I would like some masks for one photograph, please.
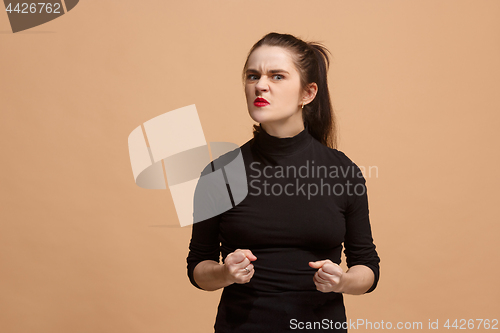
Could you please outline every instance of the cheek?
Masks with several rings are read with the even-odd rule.
[[[283,92],[283,96],[285,97],[287,105],[288,104],[295,104],[297,100],[299,92],[295,89],[287,89],[287,90]]]
[[[252,97],[251,92],[251,88],[249,86],[245,86],[245,95],[247,100],[250,100]]]

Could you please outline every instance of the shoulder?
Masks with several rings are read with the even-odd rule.
[[[325,156],[331,165],[339,169],[338,171],[346,177],[352,180],[357,180],[364,181],[364,177],[362,172],[358,165],[342,151],[337,149],[328,147],[316,140],[314,140],[314,145],[321,155]]]
[[[351,159],[342,151],[335,149],[327,147],[328,149],[332,151],[335,156],[340,160],[343,165],[348,166],[355,166],[357,169],[357,166],[352,159]]]
[[[339,162],[339,164],[347,166],[350,165],[356,165],[343,151],[333,148],[328,147],[321,143],[315,139],[313,139],[313,143],[314,147],[318,150],[320,154],[324,155],[334,160]]]
[[[241,151],[246,144],[240,147],[234,143],[226,142],[210,142],[210,148],[212,157],[212,161],[207,164],[201,173],[202,176],[215,171],[223,167],[228,165],[240,156]]]

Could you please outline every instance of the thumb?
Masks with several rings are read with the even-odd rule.
[[[251,261],[255,261],[257,258],[250,250],[243,250],[246,257]]]
[[[320,260],[322,261],[309,262],[309,265],[310,267],[318,269],[321,268],[326,261],[327,260]]]

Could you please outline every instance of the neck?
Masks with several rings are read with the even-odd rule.
[[[279,137],[269,134],[265,128],[261,124],[261,128],[254,137],[254,142],[258,150],[266,154],[275,155],[280,155],[282,156],[294,154],[306,148],[312,142],[313,138],[308,131],[308,127],[303,124],[303,130],[295,135],[291,136]]]
[[[290,123],[275,123],[277,122],[269,123],[260,123],[260,126],[269,134],[275,137],[280,138],[284,138],[293,137],[304,130],[304,124],[301,118],[300,122]]]

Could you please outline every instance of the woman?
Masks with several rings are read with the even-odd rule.
[[[221,214],[194,224],[187,260],[189,281],[196,287],[205,290],[223,289],[215,325],[215,332],[281,332],[304,329],[311,331],[347,331],[346,318],[342,294],[362,294],[375,290],[379,276],[379,258],[372,240],[365,181],[358,167],[344,154],[335,148],[335,124],[327,83],[328,57],[326,48],[316,43],[307,43],[289,34],[268,33],[250,49],[243,71],[245,90],[249,114],[260,125],[254,125],[254,137],[240,147],[247,175],[249,193],[242,202]],[[345,273],[340,266],[342,243],[344,243],[348,269]],[[220,252],[224,260],[219,263]]]

